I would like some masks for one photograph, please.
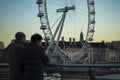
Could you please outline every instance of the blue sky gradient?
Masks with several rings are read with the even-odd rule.
[[[0,0],[0,41],[3,41],[5,43],[5,47],[6,46],[10,43],[11,39],[14,39],[14,36],[17,31],[21,31],[25,33],[27,35],[27,39],[29,40],[31,35],[35,33],[38,33],[43,34],[41,30],[40,29],[40,22],[38,16],[37,18],[38,9],[38,5],[36,4],[36,0]],[[100,41],[105,40],[107,43],[107,41],[120,40],[120,0],[95,0],[96,19],[95,30],[94,39],[95,43],[96,41]]]

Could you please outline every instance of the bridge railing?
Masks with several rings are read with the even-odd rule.
[[[120,64],[48,64],[47,67],[44,67],[44,76],[45,80],[120,80]],[[9,80],[9,64],[7,63],[0,63],[0,80]],[[115,76],[113,77],[108,77],[110,76]]]

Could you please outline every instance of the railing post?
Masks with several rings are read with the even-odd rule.
[[[90,78],[90,80],[96,80],[95,77],[94,73],[91,68],[90,66],[88,73]]]

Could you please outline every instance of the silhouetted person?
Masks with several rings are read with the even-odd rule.
[[[43,71],[42,69],[44,64],[45,66],[48,62],[48,57],[47,57],[43,48],[41,45],[42,45],[42,39],[41,35],[37,34],[33,34],[35,35],[32,35],[31,39],[31,43],[29,43],[26,47],[25,45],[24,51],[24,55],[22,61],[24,69],[23,68],[24,72],[23,70],[24,74],[24,79],[22,80],[44,80]]]
[[[21,61],[20,63],[22,52],[23,54],[24,46],[25,45],[23,45],[26,40],[26,37],[24,33],[22,32],[17,32],[15,35],[15,41],[12,45],[11,43],[7,49],[8,58],[8,62],[10,66],[9,65],[10,71],[10,80],[22,80],[23,74],[22,76],[21,67]]]

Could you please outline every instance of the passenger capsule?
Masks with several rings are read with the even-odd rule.
[[[95,4],[94,1],[92,1],[88,4],[93,5]]]
[[[95,14],[95,11],[91,11],[90,14]]]
[[[88,41],[93,41],[93,39],[94,38],[90,37],[89,36]]]
[[[95,24],[95,20],[93,20],[89,23],[94,24]]]
[[[37,2],[36,0],[36,4],[42,4],[44,2],[42,0],[38,0]]]
[[[41,17],[45,16],[44,15],[44,13],[40,13],[36,16]]]
[[[45,41],[49,41],[50,39],[50,37],[45,37]]]
[[[88,30],[92,33],[94,33],[96,31],[93,29]]]
[[[42,25],[40,28],[40,29],[45,30],[47,28],[46,25]]]

